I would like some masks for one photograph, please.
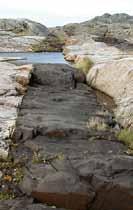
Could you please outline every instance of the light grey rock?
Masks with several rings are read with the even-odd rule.
[[[3,62],[1,62],[0,65],[0,76],[1,74],[0,81],[0,93],[1,91],[0,100],[0,125],[1,123],[0,130],[0,157],[4,159],[6,159],[8,155],[9,150],[9,146],[13,132],[15,128],[15,124],[17,116],[17,110],[21,103],[24,93],[24,91],[21,95],[17,93],[16,88],[17,85],[20,85],[20,88],[26,88],[30,79],[30,73],[32,69],[32,66],[30,65],[17,67],[16,65]]]
[[[0,36],[0,43],[1,43],[0,47],[0,51],[3,52],[19,52],[32,51],[32,45],[37,44],[38,44],[43,40],[46,38],[43,36],[17,36],[15,35],[14,37],[8,36],[10,37]]]
[[[26,19],[0,19],[0,30],[3,31],[12,32],[18,35],[20,34],[24,35],[35,36],[33,35],[42,36],[46,36],[48,33],[48,29],[43,25],[39,23]]]
[[[109,61],[113,60],[117,60],[124,57],[128,57],[128,54],[124,52],[113,46],[108,46],[106,43],[102,42],[98,42],[94,41],[91,37],[83,42],[79,40],[79,41],[77,44],[73,45],[69,45],[64,48],[65,59],[69,61],[74,59],[74,61],[75,63],[84,57],[89,57],[93,62],[94,63],[100,63]]]
[[[94,19],[77,24],[68,24],[62,27],[56,27],[55,29],[55,33],[59,35],[60,33],[62,36],[64,31],[64,37],[67,37],[67,41],[64,50],[65,57],[66,59],[71,61],[75,61],[75,59],[73,60],[74,56],[89,56],[94,62],[95,63],[104,62],[130,56],[131,55],[133,55],[132,51],[133,43],[133,16],[131,16],[121,13],[123,14],[116,14],[112,15],[108,14],[105,14],[102,16],[95,17]],[[76,40],[77,38],[77,41],[71,41],[75,39]],[[54,31],[54,29],[50,30]]]

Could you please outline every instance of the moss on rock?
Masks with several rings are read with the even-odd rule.
[[[49,34],[45,39],[41,41],[37,44],[32,45],[32,51],[35,52],[61,52],[63,48],[64,42],[64,41],[57,36],[52,34]]]
[[[90,69],[93,65],[93,63],[91,59],[87,57],[84,57],[78,61],[75,65],[75,67],[81,71],[86,75]]]

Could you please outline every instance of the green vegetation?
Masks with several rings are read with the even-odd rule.
[[[64,154],[60,153],[56,155],[49,157],[45,157],[38,152],[34,152],[32,158],[32,163],[35,164],[39,164],[44,163],[48,162],[46,163],[52,162],[52,161],[57,159],[58,160],[64,160]]]
[[[13,193],[5,192],[0,192],[0,200],[9,200],[15,198],[15,197]]]
[[[87,123],[87,125],[88,129],[92,129],[102,131],[106,130],[108,126],[107,125],[104,121],[104,120],[98,117],[92,117]]]
[[[3,171],[4,169],[4,174],[5,174],[7,175],[3,175],[3,180],[6,181],[10,182],[19,183],[23,178],[23,168],[22,163],[15,163],[11,160],[10,159],[8,160],[0,160],[0,170]]]
[[[13,189],[13,187],[16,187],[23,179],[24,174],[23,171],[23,163],[17,162],[19,163],[15,163],[12,159],[13,158],[9,158],[6,160],[0,159],[0,169],[1,173],[0,182],[0,186],[5,186],[7,187],[5,188],[3,188],[1,187],[0,192],[0,200],[6,200],[15,198],[17,195]]]
[[[86,75],[90,69],[93,65],[93,63],[91,59],[87,57],[85,57],[83,58],[76,63],[75,66],[75,67],[81,71]]]
[[[20,183],[23,179],[24,175],[23,170],[22,168],[16,168],[16,170],[14,170],[14,172],[13,177],[14,175],[13,181],[16,183]]]
[[[41,41],[37,44],[32,45],[32,51],[35,52],[61,52],[64,44],[64,40],[63,42],[58,36],[54,35],[50,35],[52,34],[48,35],[48,37]]]
[[[45,158],[38,152],[34,152],[33,155],[32,159],[32,163],[35,164],[44,163],[45,162]]]
[[[65,33],[69,36],[74,36],[78,26],[78,24],[68,24],[64,26],[63,29]]]
[[[20,27],[17,26],[12,29],[12,32],[19,36],[24,36],[29,35],[29,27],[27,23],[25,22],[23,22],[23,23],[18,26]]]
[[[125,142],[123,143],[129,147],[129,149],[133,150],[133,131],[128,129],[124,129],[120,131],[118,135],[118,139],[123,142]]]
[[[21,31],[19,32],[15,32],[17,36],[28,36],[29,34],[29,32],[27,31]]]

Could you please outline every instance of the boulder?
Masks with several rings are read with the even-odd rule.
[[[113,98],[117,106],[116,110],[116,114],[117,118],[121,124],[125,127],[133,127],[133,120],[132,116],[133,108],[132,102],[133,84],[132,86],[133,78],[133,58],[131,57],[132,58],[127,58],[100,64],[96,65],[90,69],[89,73],[87,75],[87,83],[93,87],[105,93]]]

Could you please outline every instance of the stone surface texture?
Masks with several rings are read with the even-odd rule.
[[[29,83],[31,70],[32,70],[32,66],[30,65],[21,66],[19,67],[13,64],[6,63],[1,61],[0,66],[0,75],[1,73],[0,82],[0,132],[0,157],[3,158],[7,158],[8,154],[9,147],[11,139],[15,127],[16,117],[17,119],[18,108],[21,104],[23,96],[26,91],[28,83]]]
[[[46,27],[43,25],[27,19],[0,19],[0,51],[3,52],[16,52],[21,51],[19,52],[26,51],[32,51],[32,45],[37,44],[38,44],[43,40],[45,39],[49,32],[48,31],[47,27]]]
[[[132,106],[133,96],[133,58],[124,58],[126,59],[121,59],[117,61],[113,61],[106,63],[96,65],[93,67],[91,69],[87,75],[87,80],[88,84],[95,88],[96,88],[107,94],[113,98],[114,98],[116,105],[117,103],[116,115],[119,121],[125,127],[133,127],[133,115],[132,117],[133,109],[133,104]]]
[[[76,63],[80,62],[85,56],[92,60],[94,65],[87,75],[87,80],[88,84],[97,89],[112,97],[116,103],[117,107],[115,111],[117,120],[125,127],[132,127],[132,65],[133,53],[132,49],[133,39],[133,17],[126,14],[117,14],[113,15],[107,14],[102,15],[104,16],[99,16],[89,21],[84,22],[79,24],[65,25],[62,29],[68,35],[68,40],[64,49],[64,53],[66,60]],[[69,33],[70,29],[73,29],[71,34]],[[58,29],[58,34],[60,29]]]
[[[39,202],[65,209],[82,210],[132,210],[133,206],[133,157],[125,154],[127,149],[115,136],[115,129],[111,114],[104,106],[99,104],[95,92],[89,87],[81,81],[77,79],[76,70],[69,66],[65,65],[44,64],[46,65],[35,65],[28,91],[23,100],[16,124],[16,129],[14,135],[14,143],[18,144],[17,148],[11,150],[15,161],[23,160],[24,164],[24,176],[23,180],[20,184],[20,188],[23,193],[34,198]],[[106,123],[106,127],[95,127],[89,126],[89,121],[99,118]]]

